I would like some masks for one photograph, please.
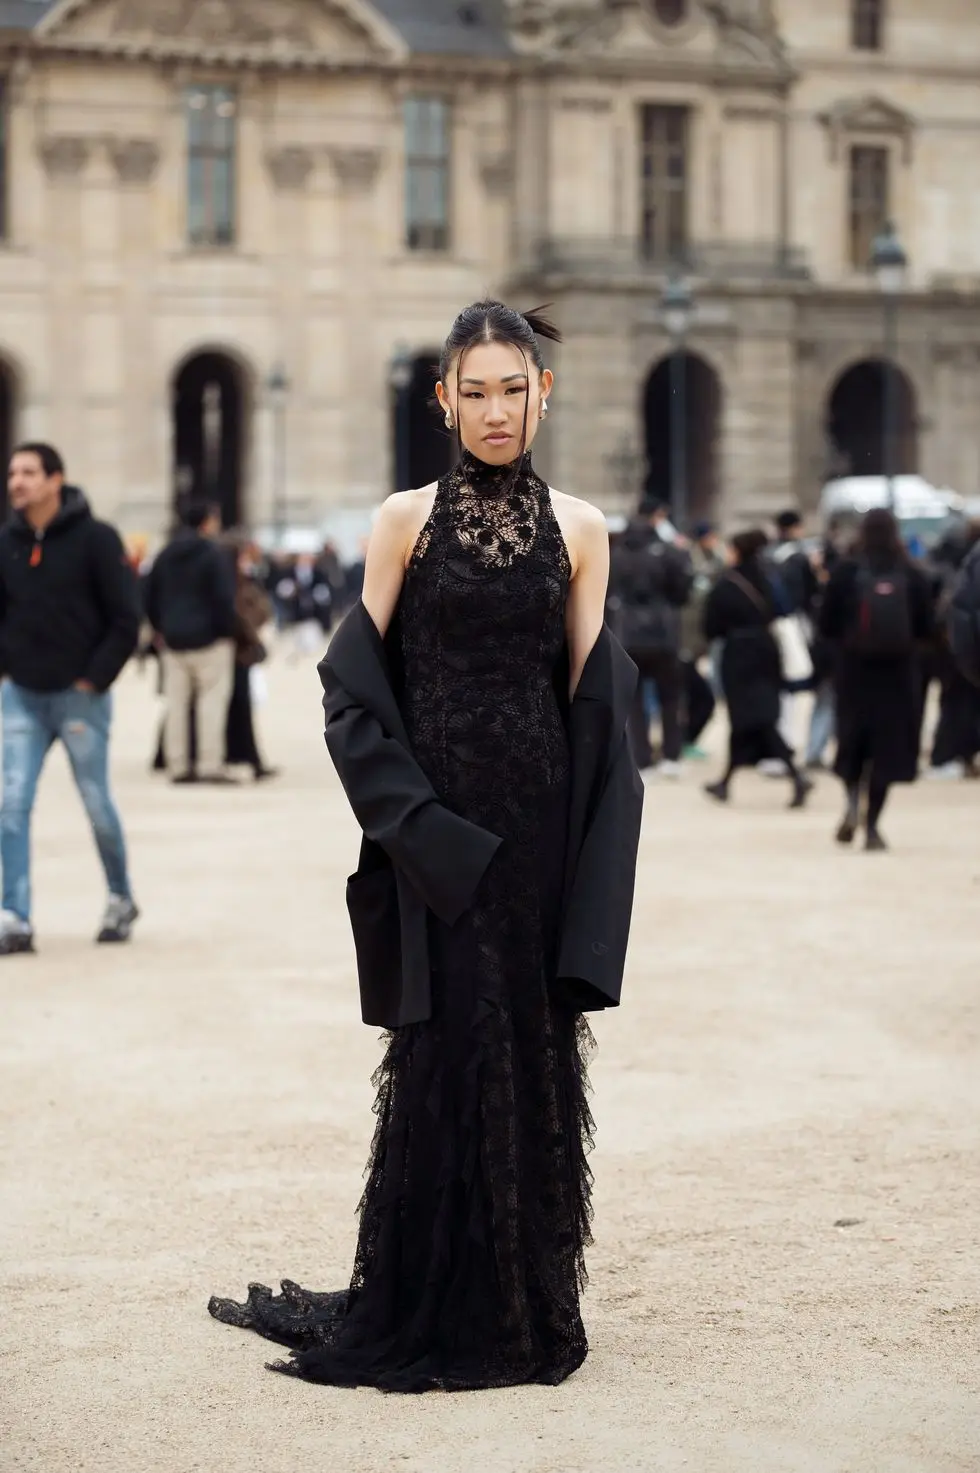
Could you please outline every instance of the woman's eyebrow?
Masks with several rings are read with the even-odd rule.
[[[512,374],[501,379],[500,382],[506,384],[518,380],[525,380],[527,375],[522,372]],[[465,377],[459,382],[470,384],[477,386],[485,386],[485,381],[469,377]]]

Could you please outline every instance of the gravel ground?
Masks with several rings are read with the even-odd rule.
[[[145,771],[157,716],[148,681],[129,674],[119,689],[115,768],[144,918],[132,947],[96,952],[91,943],[102,899],[99,873],[61,754],[50,760],[35,825],[38,956],[0,962],[0,1275],[2,1279],[0,1468],[61,1473],[296,1473],[464,1473],[620,1473],[976,1473],[980,1468],[980,945],[980,787],[923,784],[899,795],[886,819],[892,854],[840,853],[830,841],[839,795],[828,778],[806,814],[785,813],[785,785],[744,777],[731,812],[711,808],[696,790],[703,773],[649,790],[626,1006],[596,1023],[596,1234],[586,1312],[593,1353],[565,1386],[406,1399],[308,1386],[263,1370],[270,1346],[208,1319],[207,1297],[288,1276],[324,1289],[343,1285],[352,1256],[356,1203],[372,1125],[370,1080],[379,1040],[359,1023],[342,884],[356,854],[356,831],[323,749],[314,672],[274,663],[264,724],[269,755],[286,769],[279,783],[233,791],[172,789]]]

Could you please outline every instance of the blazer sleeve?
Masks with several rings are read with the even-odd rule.
[[[438,801],[437,795],[410,750],[386,731],[378,717],[348,693],[326,663],[320,671],[325,690],[326,744],[363,835],[379,845],[419,893],[426,906],[443,922],[452,926],[472,904],[479,885],[502,840],[454,813]]]
[[[557,975],[557,991],[562,1000],[580,1010],[596,1010],[619,1005],[630,930],[644,791],[625,732],[608,770],[596,807],[582,840],[568,897]]]

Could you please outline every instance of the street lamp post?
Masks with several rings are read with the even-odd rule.
[[[661,300],[661,318],[672,341],[670,361],[670,469],[672,520],[680,532],[685,530],[687,507],[687,471],[686,442],[687,432],[685,343],[693,315],[693,297],[687,285],[680,278],[672,278],[667,284]]]
[[[286,411],[290,387],[290,383],[282,363],[275,363],[269,375],[266,386],[273,417],[273,484],[272,517],[276,548],[281,547],[287,530],[288,515],[286,499],[286,478],[287,436]]]
[[[884,311],[883,440],[883,465],[887,486],[889,507],[894,513],[897,504],[895,482],[897,453],[898,376],[897,359],[897,316],[899,295],[905,282],[907,257],[893,224],[887,223],[872,243],[871,261],[882,295]]]
[[[389,369],[389,380],[394,400],[394,475],[395,491],[408,489],[410,477],[410,401],[409,392],[414,376],[414,363],[409,349],[403,345],[399,345],[394,352]]]

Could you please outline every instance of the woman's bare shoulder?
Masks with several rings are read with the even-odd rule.
[[[551,487],[550,492],[556,512],[561,512],[571,521],[584,530],[594,531],[600,527],[606,533],[607,525],[604,513],[591,503],[583,499],[575,497]]]
[[[422,512],[427,516],[433,504],[437,488],[437,482],[424,487],[391,493],[382,504],[378,513],[378,518],[383,518],[390,524],[411,525]]]

